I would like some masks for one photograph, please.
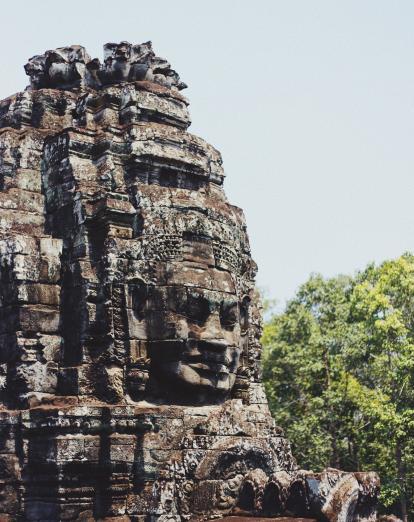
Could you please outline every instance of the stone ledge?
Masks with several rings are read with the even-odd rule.
[[[262,517],[238,516],[231,516],[219,519],[214,519],[223,522],[283,522],[317,522],[317,520],[312,518],[306,518],[284,517],[269,517],[271,518]]]

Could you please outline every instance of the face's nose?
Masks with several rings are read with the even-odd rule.
[[[227,346],[224,339],[222,327],[220,321],[219,315],[216,311],[215,313],[211,313],[205,322],[200,332],[199,336],[199,340],[203,341],[207,341],[211,344],[217,344],[217,349],[223,346]]]

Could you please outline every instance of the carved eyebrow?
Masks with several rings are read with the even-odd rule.
[[[188,304],[205,304],[209,305],[213,303],[215,303],[209,299],[205,296],[201,294],[197,295],[198,294],[189,294],[188,297]]]
[[[222,305],[230,308],[231,307],[240,305],[238,300],[224,300],[226,299],[222,300]]]
[[[223,307],[227,309],[240,304],[237,296],[229,295],[228,293],[215,290],[211,290],[199,287],[168,286],[166,287],[167,293],[166,297],[171,303],[171,307],[177,312],[185,316],[185,309],[190,303],[193,304],[197,301],[206,303],[210,309],[210,313],[218,310]],[[154,289],[154,297],[156,297],[156,290]]]
[[[220,297],[216,291],[213,291],[194,287],[196,288],[188,288],[187,291],[188,300],[193,299],[199,299],[208,302],[210,306],[214,306],[217,307],[221,302]]]

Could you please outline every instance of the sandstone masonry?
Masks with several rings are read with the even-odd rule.
[[[187,132],[190,121],[187,99],[180,94],[185,85],[167,61],[154,55],[150,41],[139,46],[123,42],[104,45],[104,63],[91,59],[82,46],[63,47],[32,58],[25,67],[31,83],[27,89],[0,102],[0,458],[0,519],[38,521],[77,520],[162,521],[205,520],[230,514],[306,516],[329,521],[374,521],[378,486],[377,475],[327,470],[319,475],[298,469],[287,440],[270,415],[260,379],[260,308],[254,288],[255,265],[252,260],[242,210],[228,203],[223,190],[224,175],[220,153],[205,141]]]

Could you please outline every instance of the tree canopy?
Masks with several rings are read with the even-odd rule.
[[[382,487],[380,499],[382,511],[397,513],[405,520],[414,518],[413,492],[414,488],[414,255],[405,254],[398,259],[384,262],[380,266],[370,265],[353,277],[341,276],[327,279],[315,274],[300,288],[283,313],[272,315],[265,325],[263,336],[264,355],[263,366],[265,384],[271,410],[278,424],[284,428],[291,442],[299,465],[317,471],[330,466],[352,471],[376,471],[380,474]]]

